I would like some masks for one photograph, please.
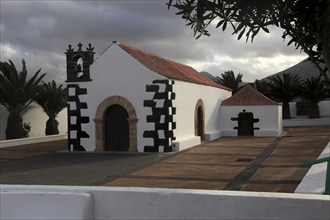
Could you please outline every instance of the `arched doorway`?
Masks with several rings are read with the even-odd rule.
[[[118,109],[120,107],[115,107],[117,110],[110,110],[112,106],[118,105],[124,109],[128,115],[128,117],[126,120],[128,124],[129,136],[129,146],[128,151],[133,152],[137,152],[137,124],[138,120],[137,117],[136,112],[133,106],[128,100],[123,97],[119,96],[112,96],[103,100],[99,105],[96,111],[94,122],[95,122],[95,139],[96,151],[103,151],[107,150],[106,147],[106,136],[105,138],[106,130],[105,132],[106,126],[106,121],[105,123],[108,114],[111,118],[111,111],[124,111]]]
[[[111,106],[106,110],[104,118],[105,118],[105,122],[104,120],[105,126],[105,132],[104,136],[105,138],[105,150],[110,151],[128,151],[129,147],[129,130],[128,117],[129,119],[128,113],[125,108],[121,106],[116,104]]]
[[[197,110],[197,124],[196,122],[197,126],[196,124],[197,128],[196,127],[197,131],[197,136],[200,136],[202,141],[203,139],[204,141],[204,130],[203,123],[204,125],[203,120],[203,111],[201,106],[199,106]]]
[[[200,99],[199,99],[196,105],[195,110],[195,135],[201,137],[201,141],[204,141],[205,139],[205,123],[204,108],[203,101]]]

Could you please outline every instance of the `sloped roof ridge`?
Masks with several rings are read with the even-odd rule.
[[[121,47],[121,48],[129,54],[135,59],[143,65],[148,69],[154,72],[156,71],[154,70],[147,65],[143,64],[145,63],[140,62],[140,61],[136,56],[132,56],[132,54],[131,54],[123,48],[121,46],[127,47],[132,49],[134,50],[138,50],[143,52],[153,57],[158,57],[157,55],[147,51],[144,51],[138,48],[128,44],[122,42],[116,41],[114,41],[114,43]]]
[[[237,92],[231,97],[223,101],[222,104],[224,106],[230,106],[249,105],[279,105],[281,104],[270,99],[258,91],[252,86],[249,84],[247,84],[244,86]]]
[[[167,62],[172,62],[182,65],[189,67],[188,65],[176,62],[176,61],[166,58],[160,56],[156,54],[149,51],[148,51],[141,49],[129,44],[117,41],[115,41],[116,44],[120,46],[121,45],[140,51],[148,55],[159,58],[159,59],[163,59],[169,61]]]
[[[184,81],[192,83],[205,85],[219,88],[231,91],[231,89],[216,83],[204,76],[199,73],[192,67],[166,58],[161,57],[155,54],[148,52],[127,44],[117,41],[112,42],[118,45],[118,46],[147,68],[152,71],[171,79]]]

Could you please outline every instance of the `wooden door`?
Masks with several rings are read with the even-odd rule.
[[[128,151],[129,147],[129,130],[128,117],[128,113],[125,108],[119,105],[111,105],[107,110],[105,114],[105,149],[109,151]]]
[[[197,136],[200,136],[201,137],[201,141],[205,140],[204,139],[204,115],[203,110],[201,106],[199,106],[197,110]]]
[[[240,112],[238,116],[238,136],[254,136],[253,117],[253,113],[251,112]]]

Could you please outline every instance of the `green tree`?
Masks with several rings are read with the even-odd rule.
[[[270,89],[270,83],[264,80],[255,80],[255,81],[254,85],[253,85],[255,89],[264,95],[269,98],[271,98]]]
[[[22,118],[20,114],[28,105],[32,103],[42,88],[39,84],[45,74],[39,75],[41,68],[29,79],[27,79],[27,72],[25,62],[23,58],[22,63],[22,70],[18,72],[14,64],[10,59],[8,64],[8,62],[0,62],[0,104],[4,106],[8,110],[9,114],[7,121],[6,134],[6,139],[23,138],[23,131]]]
[[[229,25],[233,28],[233,34],[238,34],[238,40],[245,36],[247,42],[250,38],[252,43],[255,36],[262,30],[268,33],[269,31],[268,26],[274,26],[282,28],[284,31],[282,35],[283,38],[290,38],[288,45],[294,44],[297,49],[300,49],[306,53],[319,70],[328,88],[330,88],[330,77],[328,69],[330,65],[330,0],[233,0],[168,0],[168,7],[174,7],[178,10],[177,14],[182,16],[182,18],[186,20],[186,24],[194,30],[194,34],[198,38],[202,35],[210,35],[207,29],[212,22],[216,24],[216,28],[221,28],[224,32]]]
[[[216,77],[217,80],[220,84],[232,89],[233,90],[233,94],[237,92],[239,84],[240,82],[241,84],[243,75],[239,73],[236,77],[232,69],[221,74],[221,77]]]
[[[38,97],[36,98],[36,102],[42,107],[44,111],[47,115],[49,117],[46,123],[46,127],[45,132],[46,135],[50,135],[59,134],[58,125],[59,124],[56,118],[62,109],[64,109],[67,105],[67,88],[63,88],[63,85],[59,85],[57,86],[56,82],[53,80],[52,82],[44,83]]]
[[[320,78],[321,77],[312,77],[304,81],[304,82],[302,86],[302,94],[304,99],[308,101],[309,101],[310,105],[309,110],[309,118],[319,118],[320,116],[318,103],[323,100],[329,97],[329,94],[327,89],[322,82]]]
[[[289,102],[290,102],[294,99],[297,98],[301,90],[302,81],[298,75],[288,73],[290,74],[277,75],[270,77],[270,85],[269,83],[270,91],[270,96],[273,100],[284,103],[283,104],[282,109],[282,115],[283,119],[289,119],[291,118]]]

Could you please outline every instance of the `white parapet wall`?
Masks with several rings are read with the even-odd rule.
[[[295,193],[299,193],[318,194],[323,194],[325,191],[325,185],[327,166],[327,162],[323,162],[325,163],[316,164],[311,167],[301,182],[298,186],[295,191]],[[318,158],[319,159],[327,157],[330,157],[330,141]]]
[[[0,148],[12,147],[17,146],[25,145],[37,143],[47,142],[52,141],[63,140],[68,138],[69,137],[65,134],[66,135],[52,135],[36,137],[23,138],[17,139],[4,140],[0,141]]]
[[[22,219],[25,215],[32,219],[217,219],[221,220],[228,219],[253,219],[258,220],[316,219],[321,220],[330,218],[329,206],[330,196],[280,193],[271,193],[205,190],[166,189],[148,188],[101,187],[58,186],[0,185],[0,219]]]
[[[0,215],[0,219],[6,220],[15,219],[53,219],[82,219],[89,220],[94,219],[94,208],[92,193],[82,192],[77,193],[71,192],[45,192],[39,191],[11,192],[1,191],[0,206],[1,213]]]

